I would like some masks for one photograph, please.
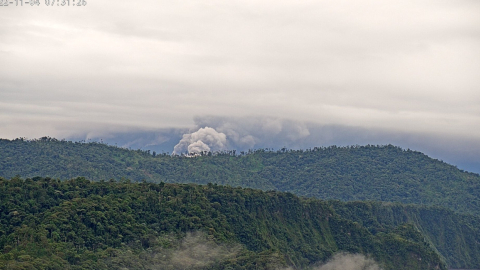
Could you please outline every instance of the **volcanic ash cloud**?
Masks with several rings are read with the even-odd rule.
[[[211,152],[215,152],[219,151],[226,150],[227,144],[227,138],[224,133],[218,132],[214,129],[209,127],[204,127],[195,132],[183,135],[183,137],[180,141],[174,148],[173,154],[179,155],[185,153],[190,154],[194,153]]]

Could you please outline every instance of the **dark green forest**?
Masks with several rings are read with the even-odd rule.
[[[118,180],[124,178],[136,181],[175,183],[195,183],[200,184],[215,183],[225,185],[291,192],[300,196],[347,201],[370,200],[426,205],[439,205],[458,212],[480,215],[480,175],[466,172],[416,151],[402,149],[391,145],[381,146],[324,147],[305,150],[291,150],[283,149],[279,151],[260,150],[238,153],[234,151],[191,157],[174,156],[138,150],[130,150],[99,143],[89,143],[62,141],[50,138],[44,138],[36,140],[26,140],[22,139],[10,140],[0,139],[0,176],[10,178],[19,175],[23,177],[33,177],[38,176],[62,179],[69,179],[80,176],[96,181],[113,179]]]
[[[408,205],[396,203],[374,202],[360,202],[362,201],[352,202],[329,201],[329,203],[338,215],[358,223],[365,227],[373,234],[394,228],[403,224],[411,224],[422,233],[425,240],[431,244],[445,259],[449,267],[457,269],[476,269],[480,268],[480,217],[474,215],[464,214],[459,214],[447,209],[441,207],[429,206]]]
[[[138,183],[107,181],[93,182],[81,177],[65,181],[38,177],[24,179],[16,177],[8,180],[0,177],[0,269],[281,269],[288,266],[297,269],[307,267],[313,263],[323,262],[339,252],[351,254],[362,254],[374,260],[384,269],[447,269],[439,256],[413,223],[391,224],[373,232],[375,225],[364,226],[359,222],[348,219],[336,209],[350,209],[350,205],[337,202],[327,202],[315,199],[300,198],[290,193],[227,187],[214,184],[202,185],[188,184]],[[195,256],[200,256],[204,259],[199,263]],[[197,254],[202,250],[209,253]]]

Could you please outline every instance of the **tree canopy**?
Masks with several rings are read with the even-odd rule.
[[[446,269],[445,264],[416,227],[411,224],[403,224],[375,233],[360,224],[337,214],[327,202],[311,199],[302,199],[291,194],[273,191],[266,192],[250,189],[234,188],[212,184],[208,185],[116,182],[110,181],[93,182],[81,177],[65,181],[39,177],[23,179],[15,177],[9,180],[0,178],[0,269],[150,269],[161,264],[168,269],[183,262],[175,260],[175,253],[188,253],[190,248],[200,242],[202,249],[207,248],[222,255],[201,264],[184,262],[183,269],[274,269],[287,266],[304,267],[316,262],[324,262],[338,252],[361,254],[374,259],[383,269]]]

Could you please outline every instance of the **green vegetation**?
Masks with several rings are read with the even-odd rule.
[[[38,140],[27,141],[22,139],[0,141],[0,176],[10,178],[19,175],[23,177],[32,177],[39,176],[66,179],[82,176],[96,181],[114,179],[119,180],[123,178],[140,181],[175,183],[189,183],[206,184],[210,182],[225,185],[292,192],[297,195],[325,199],[336,199],[344,201],[370,200],[442,206],[458,212],[480,215],[480,175],[465,172],[443,162],[432,159],[421,153],[392,146],[366,146],[315,148],[310,150],[284,150],[276,152],[261,150],[237,155],[234,151],[215,155],[209,154],[192,158],[166,155],[154,155],[146,151],[124,149],[99,143],[86,143],[61,141],[49,138],[43,138]]]
[[[66,181],[44,178],[23,179],[16,177],[9,180],[0,177],[0,269],[156,269],[160,266],[165,269],[277,269],[284,266],[303,267],[315,262],[323,262],[339,251],[364,254],[374,259],[385,269],[446,269],[439,256],[413,225],[405,224],[389,227],[375,233],[360,224],[337,214],[329,203],[313,199],[301,199],[290,193],[226,187],[210,184],[201,186],[192,184],[137,183],[108,181],[92,182],[80,177]],[[201,256],[192,251],[198,245],[213,252],[205,253],[202,263],[189,263],[187,259]]]
[[[403,224],[408,224],[412,225],[422,233],[425,240],[431,244],[438,252],[444,256],[447,263],[450,268],[461,269],[476,269],[480,268],[480,229],[477,224],[480,224],[480,217],[472,215],[463,215],[444,208],[430,206],[404,205],[397,203],[371,202],[350,202],[346,203],[338,201],[329,201],[330,205],[334,208],[336,213],[345,218],[357,222],[370,230],[373,234],[394,229],[394,228]]]

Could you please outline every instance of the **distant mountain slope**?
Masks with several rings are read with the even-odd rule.
[[[0,178],[0,269],[282,269],[287,266],[299,269],[316,262],[323,262],[338,252],[364,254],[373,258],[384,270],[446,270],[446,266],[416,228],[410,224],[396,225],[374,234],[361,225],[336,214],[326,201],[298,198],[290,193],[270,192],[213,185],[133,183],[125,182],[91,182],[83,178],[62,181],[39,177],[24,180],[16,177],[9,180]],[[195,264],[203,258],[192,258],[186,253],[198,242],[190,240],[178,251],[183,262],[172,257],[172,250],[177,246],[172,239],[191,231],[204,232],[203,240],[193,253],[200,253],[207,248],[223,255],[205,264]],[[182,267],[174,266],[183,263]]]
[[[102,180],[127,178],[136,181],[144,180],[158,182],[207,184],[211,182],[225,185],[294,192],[298,195],[326,199],[337,199],[345,201],[360,200],[373,200],[430,205],[439,205],[459,212],[480,215],[480,175],[462,171],[453,166],[431,158],[421,153],[392,146],[367,146],[318,148],[300,151],[288,150],[275,152],[264,150],[259,150],[236,156],[234,152],[193,157],[184,157],[164,155],[155,155],[145,151],[125,149],[98,143],[85,143],[61,141],[49,138],[29,141],[20,139],[14,140],[0,140],[0,176],[9,178],[18,175],[25,177],[39,176],[66,179],[82,176],[95,180]]]

